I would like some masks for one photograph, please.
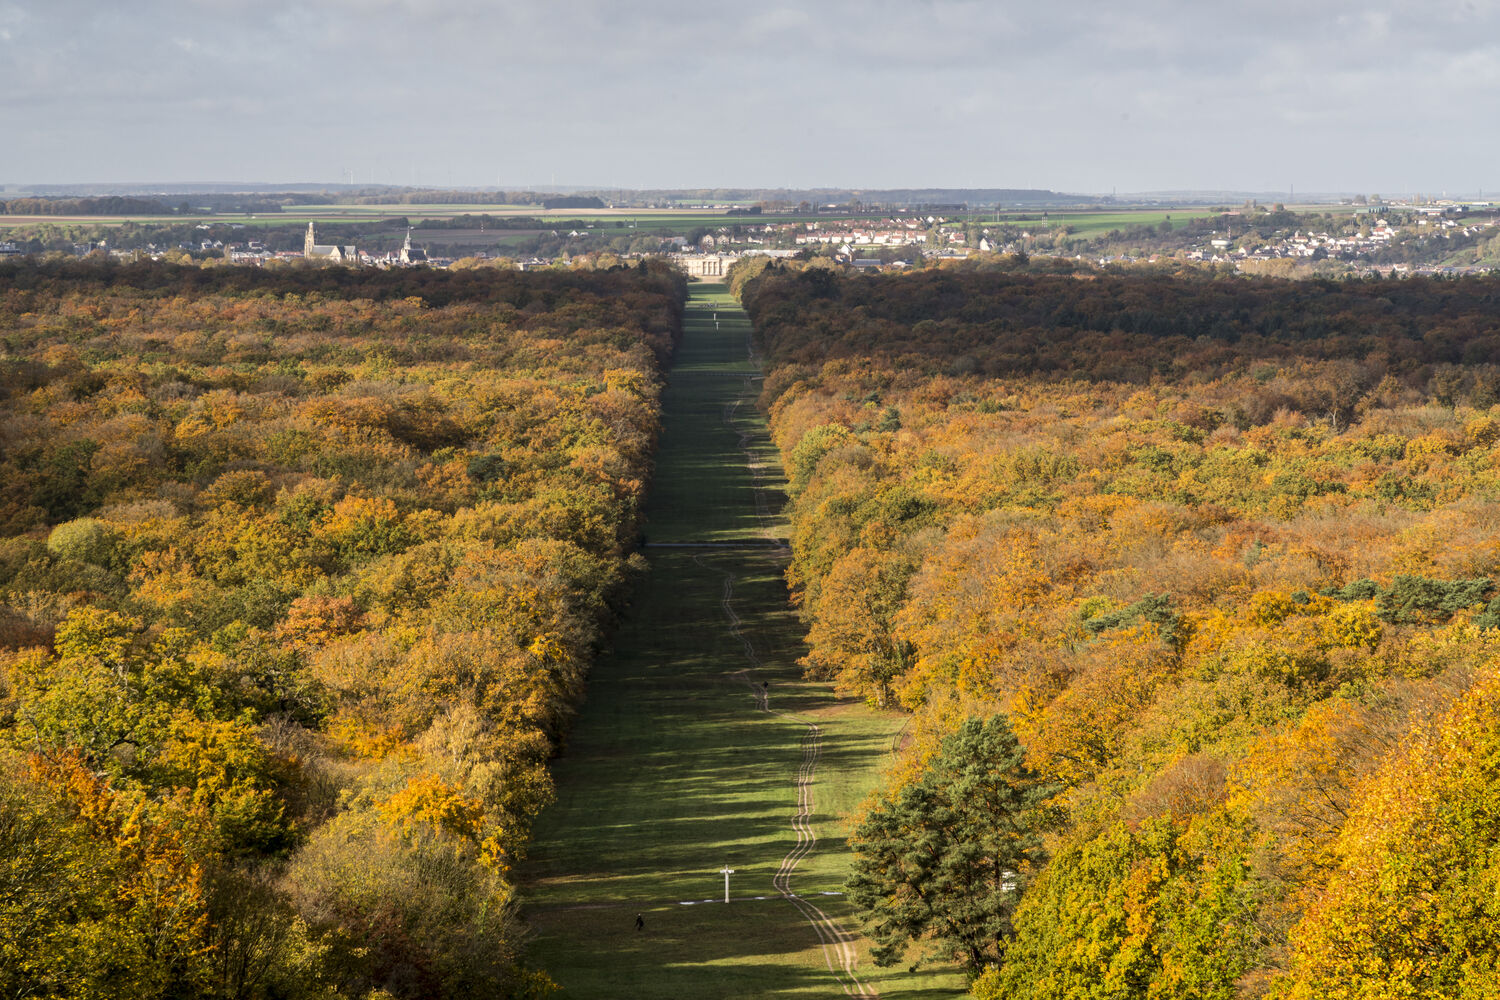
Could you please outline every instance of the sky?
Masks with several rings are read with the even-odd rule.
[[[1201,190],[1457,194],[1500,189],[1500,0],[1257,0],[975,0],[530,0],[0,0],[0,183],[342,182],[519,189],[552,185],[636,188],[785,188],[1010,187],[1089,193]]]

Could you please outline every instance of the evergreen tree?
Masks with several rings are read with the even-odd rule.
[[[854,870],[846,885],[851,899],[864,913],[876,945],[874,953],[878,965],[897,963],[911,942],[931,938],[973,973],[1000,959],[1025,881],[1045,857],[1039,835],[1053,817],[1047,801],[1058,789],[1025,766],[1024,754],[1003,714],[986,720],[970,719],[942,743],[939,753],[918,780],[900,789],[893,800],[878,802],[856,830]]]

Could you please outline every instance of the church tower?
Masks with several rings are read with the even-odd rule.
[[[309,257],[313,256],[316,242],[313,222],[309,221],[305,238],[304,249],[304,256]]]
[[[408,226],[408,231],[398,256],[399,262],[404,264],[423,263],[429,260],[425,249],[412,246],[412,229]]]

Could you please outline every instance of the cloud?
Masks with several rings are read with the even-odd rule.
[[[747,4],[580,0],[563,5],[487,0],[143,0],[116,6],[84,0],[0,0],[0,36],[13,67],[0,114],[6,133],[49,140],[17,143],[0,182],[198,177],[205,169],[248,169],[313,180],[335,180],[351,162],[403,161],[403,171],[463,183],[619,183],[642,186],[685,184],[1029,184],[1070,189],[1249,186],[1296,173],[1298,189],[1446,184],[1445,171],[1482,175],[1500,143],[1473,124],[1496,118],[1500,5],[1491,0],[1377,2],[1270,0],[1251,6],[1165,0],[1018,4],[960,0],[768,0]],[[104,163],[59,154],[58,134],[113,150]],[[1465,162],[1433,153],[1462,129]],[[1372,161],[1370,124],[1379,121],[1390,138]],[[190,152],[168,139],[186,132],[196,137]],[[1463,93],[1464,100],[1432,101],[1432,93]],[[215,91],[253,100],[215,101]]]
[[[26,15],[21,9],[11,4],[0,3],[0,41],[7,42],[14,40],[24,24]]]

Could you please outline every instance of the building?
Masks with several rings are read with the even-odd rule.
[[[735,255],[717,254],[703,254],[699,255],[673,255],[673,259],[692,277],[721,279],[726,277],[729,265],[739,258]]]
[[[411,237],[412,231],[409,227],[399,255],[399,261],[403,264],[426,263],[428,258],[424,248],[413,248]]]
[[[352,264],[359,262],[355,246],[321,245],[316,243],[314,223],[309,221],[306,233],[303,254],[304,258],[323,260],[337,263]]]

